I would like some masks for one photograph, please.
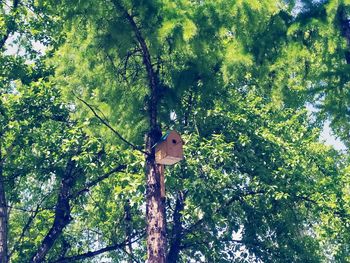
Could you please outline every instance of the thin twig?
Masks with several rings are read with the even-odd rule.
[[[47,210],[47,209],[41,207],[41,206],[44,202],[49,196],[50,195],[45,195],[37,205],[35,210],[30,210],[18,209],[27,212],[31,211],[30,212],[33,214],[28,218],[27,222],[23,228],[20,236],[14,245],[8,256],[8,260],[9,259],[12,257],[13,253],[19,249],[20,245],[20,244],[25,236],[26,232],[30,229],[32,223],[37,215],[42,211]],[[11,207],[11,208],[16,209],[15,207]]]
[[[37,210],[35,209],[36,210],[26,209],[21,207],[17,207],[9,205],[6,206],[10,209],[11,209],[20,211],[29,213],[33,213]],[[42,207],[39,209],[39,213],[40,212],[48,210],[54,210],[54,207]]]
[[[19,238],[18,239],[15,243],[15,244],[8,256],[9,260],[10,259],[15,251],[17,251],[20,245],[20,244],[26,233],[30,227],[33,221],[37,215],[40,211],[40,205],[38,205],[35,210],[30,217],[29,217],[27,222],[23,228]]]
[[[124,252],[125,253],[134,261],[132,262],[141,263],[141,261],[140,261],[131,253],[128,252],[128,250],[127,252],[125,248],[122,248],[122,249]],[[132,245],[130,243],[126,245]]]

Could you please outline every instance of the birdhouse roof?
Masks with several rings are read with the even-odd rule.
[[[171,133],[175,133],[176,135],[180,137],[180,136],[176,131],[172,130],[168,131],[161,137],[161,138],[152,148],[161,143],[164,141],[166,141],[169,136]]]
[[[168,137],[172,131],[167,131],[162,137],[159,142],[165,141]]]

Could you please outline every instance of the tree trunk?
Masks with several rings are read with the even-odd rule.
[[[147,149],[151,154],[146,157],[146,171],[147,179],[146,202],[147,237],[147,254],[149,263],[164,263],[166,258],[166,245],[165,202],[165,198],[161,196],[160,170],[161,166],[155,163],[154,149],[153,145],[160,139],[160,132],[153,132],[148,135],[147,142]]]
[[[64,228],[70,223],[71,219],[70,212],[70,192],[75,180],[74,175],[75,161],[69,160],[63,177],[61,181],[60,190],[57,201],[55,211],[55,216],[53,224],[51,228],[43,240],[41,244],[35,254],[30,261],[32,263],[36,263],[43,262],[46,256],[49,251],[53,246],[58,237],[62,234]]]
[[[111,0],[116,9],[123,15],[130,25],[141,50],[144,64],[147,74],[149,89],[148,109],[149,121],[149,132],[146,137],[146,178],[147,182],[146,195],[146,209],[147,231],[147,249],[148,263],[162,263],[166,261],[166,228],[165,224],[166,220],[165,213],[165,198],[161,196],[160,181],[160,165],[157,165],[155,161],[155,147],[152,147],[161,139],[161,130],[157,120],[158,112],[158,104],[160,99],[159,94],[159,76],[154,70],[152,63],[152,59],[146,42],[139,27],[134,19],[134,16],[123,6],[122,1],[115,0]]]
[[[0,263],[6,263],[7,261],[7,240],[8,222],[8,218],[7,207],[5,191],[3,173],[2,164],[0,167]]]
[[[129,256],[128,263],[132,263],[133,257],[132,238],[132,217],[130,204],[130,200],[128,199],[125,204],[124,206],[125,218],[125,230],[127,243],[126,250],[128,252]]]
[[[181,248],[181,242],[183,234],[182,219],[181,221],[182,214],[181,214],[184,208],[184,201],[185,197],[184,193],[180,191],[177,196],[175,208],[173,216],[173,222],[172,233],[169,252],[167,256],[167,263],[174,263],[178,262],[180,252]]]
[[[5,190],[4,182],[3,167],[2,146],[1,141],[0,143],[0,263],[7,263],[7,256],[8,250],[7,243],[8,221],[8,217],[7,206]]]

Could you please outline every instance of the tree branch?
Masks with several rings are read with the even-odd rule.
[[[337,11],[338,19],[338,20],[340,24],[340,30],[342,35],[346,40],[348,49],[350,48],[350,21],[348,18],[346,13],[344,4],[340,4]],[[345,53],[345,57],[347,64],[350,64],[350,51],[348,50]]]
[[[70,212],[71,214],[70,199],[70,193],[71,189],[74,184],[76,177],[74,173],[76,168],[76,163],[73,159],[69,159],[61,182],[60,189],[58,197],[56,204],[55,212],[54,221],[49,231],[44,238],[39,247],[35,253],[30,260],[30,263],[38,263],[43,262],[47,254],[63,231],[64,228],[70,223],[71,219]]]
[[[105,49],[104,51],[108,60],[109,60],[111,65],[116,73],[118,75],[122,76],[123,80],[128,84],[126,85],[130,85],[130,83],[127,77],[127,68],[129,61],[130,58],[135,55],[139,52],[141,53],[141,50],[137,48],[134,49],[136,50],[128,51],[126,55],[121,61],[118,65],[116,65],[111,55]]]
[[[12,28],[11,30],[8,26],[5,33],[1,38],[0,41],[0,48],[1,50],[4,46],[8,38],[12,32]],[[19,4],[19,0],[13,0],[13,6],[11,11],[13,12],[17,9]]]
[[[125,252],[129,255],[130,259],[127,261],[130,263],[132,263],[133,257],[133,251],[131,241],[132,235],[131,237],[132,229],[132,214],[130,204],[130,199],[127,199],[124,205],[124,214],[125,228],[125,232],[127,240],[129,244],[125,249]]]
[[[149,154],[147,152],[142,150],[142,147],[138,146],[135,145],[127,140],[118,132],[110,125],[108,121],[102,118],[91,105],[81,98],[75,95],[75,97],[79,100],[84,104],[92,111],[96,118],[98,118],[102,124],[103,124],[108,128],[121,140],[125,143],[130,146],[135,150],[137,150],[145,154]]]
[[[128,12],[120,3],[118,0],[111,0],[116,9],[126,18],[130,25],[134,33],[142,51],[143,58],[143,62],[146,68],[147,73],[149,82],[149,86],[151,90],[150,95],[149,107],[150,121],[150,125],[152,131],[158,129],[157,120],[157,116],[158,94],[158,79],[157,75],[154,71],[152,64],[150,53],[145,40],[142,35],[132,16]]]
[[[100,182],[107,178],[113,174],[117,172],[119,172],[123,171],[126,167],[126,165],[120,165],[110,171],[100,176],[94,180],[88,183],[81,189],[72,195],[71,196],[72,198],[76,198],[77,197],[85,192],[89,191],[89,187],[90,188],[96,185]]]
[[[62,258],[59,259],[51,263],[70,263],[75,261],[89,258],[94,257],[103,253],[119,249],[123,249],[124,247],[128,245],[128,243],[127,241],[123,241],[123,242],[113,245],[94,251],[89,251],[85,253],[73,256]],[[139,240],[142,236],[142,234],[140,237],[132,241],[132,243],[133,243]]]
[[[6,206],[10,209],[21,211],[24,212],[33,213],[37,210],[36,209],[32,210],[34,209],[27,209],[22,207],[18,207],[9,205]],[[40,208],[39,211],[40,212],[47,210],[52,210],[55,208],[51,207],[49,208]]]
[[[134,261],[132,262],[141,263],[141,261],[140,261],[131,253],[128,252],[128,250],[127,252],[125,248],[122,248],[122,250]],[[127,245],[129,245],[128,243]]]
[[[295,197],[299,199],[313,204],[319,208],[325,210],[325,209],[332,213],[332,214],[341,218],[343,218],[350,219],[350,214],[346,213],[346,211],[342,211],[335,208],[334,208],[327,206],[323,205],[325,204],[320,204],[316,201],[306,196],[302,196],[296,195]]]
[[[224,203],[214,211],[214,214],[218,213],[224,208],[232,204],[233,202],[241,200],[242,197],[244,197],[259,194],[263,194],[266,192],[262,190],[259,191],[251,191],[242,193],[238,195],[236,195],[231,198]],[[191,231],[200,225],[204,222],[205,222],[205,217],[204,217],[200,219],[192,225],[186,229],[184,230],[184,234],[192,233],[191,232]]]
[[[26,233],[30,227],[30,226],[37,215],[40,211],[40,208],[41,202],[32,213],[33,214],[29,217],[27,222],[23,228],[20,236],[13,247],[8,256],[8,259],[9,261],[14,252],[18,250],[19,246],[19,245],[24,237]]]
[[[158,142],[161,137],[161,130],[157,120],[159,96],[159,81],[157,73],[154,71],[149,50],[139,28],[134,20],[133,16],[128,11],[121,3],[123,1],[112,0],[111,1],[117,10],[127,21],[130,25],[138,43],[142,51],[143,63],[146,69],[148,79],[149,97],[147,99],[148,105],[149,127],[149,131],[145,139],[147,155],[146,158],[145,172],[147,177],[146,198],[147,243],[147,254],[148,262],[153,263],[161,263],[166,261],[166,226],[165,199],[161,196],[160,179],[160,168],[162,167],[155,162],[155,150],[153,146]]]
[[[89,251],[85,253],[69,257],[58,259],[59,260],[52,262],[55,263],[70,263],[75,261],[84,259],[94,257],[100,254],[111,251],[123,248],[125,245],[126,247],[126,242],[123,242],[118,244],[106,247],[102,249],[94,251]]]
[[[3,156],[2,157],[0,160],[0,165],[4,165],[4,164],[6,160],[11,154],[13,150],[16,145],[14,141],[6,150],[6,154]]]

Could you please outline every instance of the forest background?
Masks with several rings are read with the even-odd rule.
[[[350,169],[348,148],[350,144],[350,4],[349,0],[287,1],[228,0],[208,1],[184,0],[106,0],[102,1],[2,0],[0,7],[0,262],[197,262],[350,262]],[[174,129],[179,131],[184,141],[184,161],[166,168],[166,200],[159,195],[159,171],[154,159],[154,145],[165,132]],[[342,145],[341,151],[325,144],[320,137],[325,123]]]

